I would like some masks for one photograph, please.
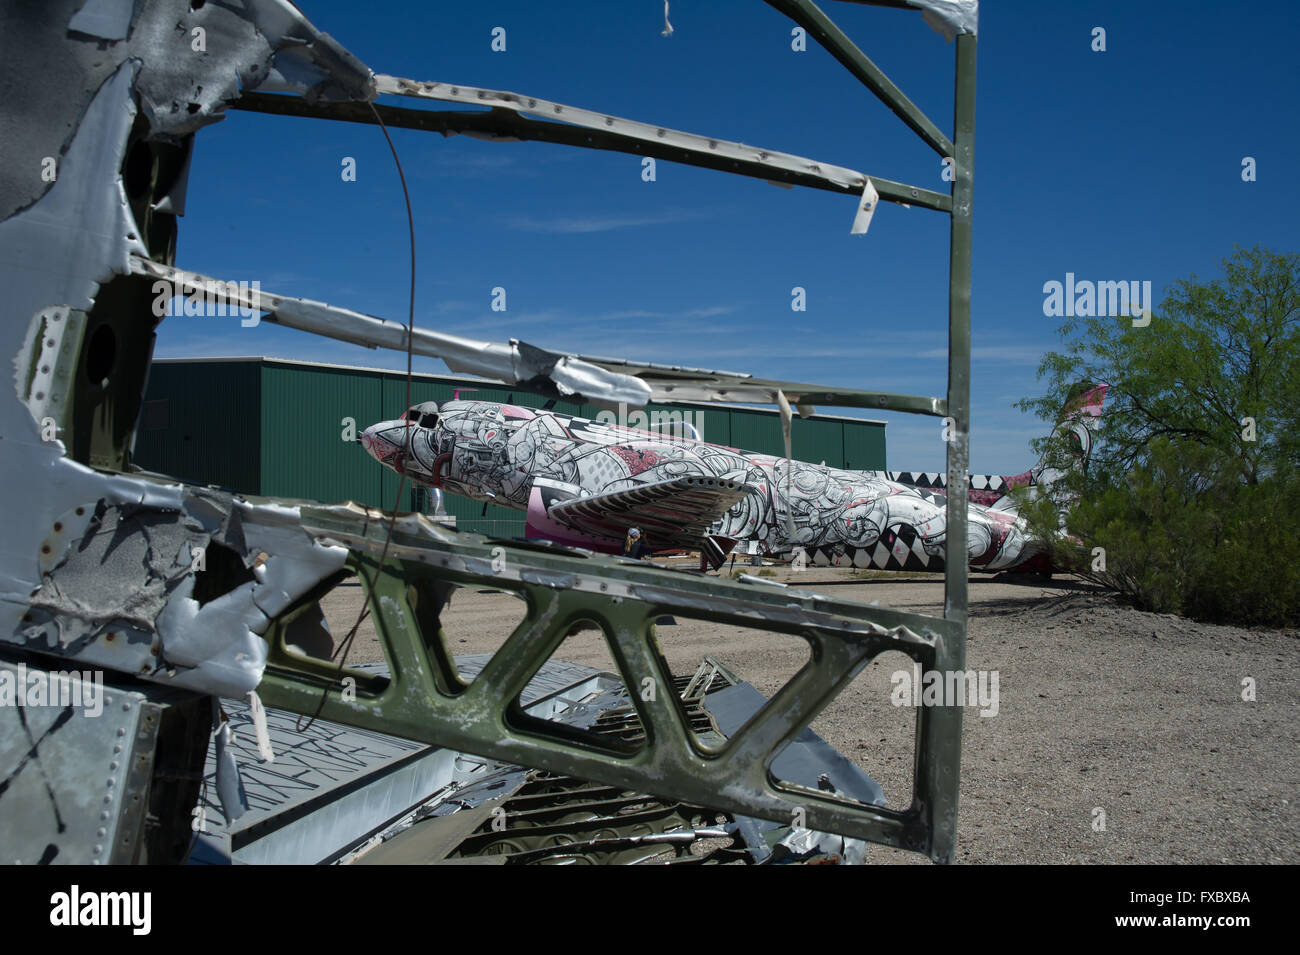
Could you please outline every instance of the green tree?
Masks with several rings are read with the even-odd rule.
[[[1176,283],[1146,326],[1134,327],[1130,318],[1074,318],[1060,328],[1065,350],[1046,354],[1038,373],[1049,385],[1045,396],[1016,403],[1050,420],[1083,380],[1110,386],[1088,471],[1069,473],[1052,497],[1026,506],[1025,512],[1038,534],[1060,525],[1063,504],[1068,537],[1057,543],[1057,560],[1070,561],[1088,577],[1115,589],[1141,608],[1241,623],[1289,623],[1300,618],[1300,272],[1300,255],[1238,249],[1224,264],[1224,277],[1202,283],[1194,277]],[[1040,441],[1040,450],[1059,451]]]

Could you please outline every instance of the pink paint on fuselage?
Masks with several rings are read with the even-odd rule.
[[[572,546],[609,553],[622,553],[623,542],[617,539],[598,537],[581,534],[549,517],[543,504],[540,490],[535,487],[531,489],[526,521],[526,536],[530,538],[543,538],[564,546]]]

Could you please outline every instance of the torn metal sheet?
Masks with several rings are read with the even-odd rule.
[[[126,63],[104,83],[92,101],[65,156],[58,165],[57,179],[39,202],[0,223],[0,248],[5,252],[0,264],[9,293],[7,313],[19,312],[26,320],[41,309],[61,306],[89,310],[100,282],[128,271],[130,255],[149,255],[141,240],[118,171],[129,131],[136,117],[132,86],[140,66]],[[3,334],[10,337],[17,329],[8,321]],[[6,351],[16,355],[18,346]]]
[[[960,34],[976,35],[978,31],[978,20],[979,0],[904,0],[908,6],[921,10],[924,20],[934,29],[950,41]]]
[[[476,340],[416,327],[412,335],[412,353],[442,359],[451,370],[524,386],[555,397],[583,400],[616,410],[620,403],[637,409],[654,400],[777,403],[781,391],[803,414],[815,404],[910,411],[937,416],[945,415],[943,399],[756,379],[745,373],[555,352],[512,339],[505,343]],[[209,301],[256,312],[267,311],[269,321],[366,347],[383,347],[405,352],[408,332],[404,324],[313,301],[261,291],[133,256],[130,263],[132,273],[171,283],[174,288],[203,294]]]
[[[167,603],[171,590],[191,565],[191,552],[201,550],[210,540],[200,529],[176,519],[174,515],[134,505],[109,505],[102,501],[92,510],[86,508],[87,523],[72,533],[55,532],[61,540],[59,559],[47,570],[43,568],[41,584],[30,600],[29,625],[23,629],[32,644],[37,630],[46,635],[49,647],[66,652],[113,627],[118,629],[110,639],[150,639],[156,619]],[[115,571],[135,564],[145,568],[145,577],[124,588]]]
[[[184,143],[184,155],[178,172],[165,193],[153,203],[151,208],[156,211],[168,213],[178,217],[184,216],[185,211],[192,157],[193,137],[187,137]]]
[[[777,857],[777,852],[773,852],[773,861],[778,863],[791,860],[808,861],[819,856],[826,857],[847,865],[858,865],[862,863],[865,853],[866,845],[864,841],[832,834],[800,828],[794,830],[777,844],[789,854]]]
[[[261,758],[254,715],[246,701],[224,700],[226,741],[214,757],[210,751],[204,774],[209,785],[202,805],[201,826],[190,861],[202,864],[318,864],[340,860],[380,828],[404,828],[398,821],[424,804],[451,799],[450,809],[462,802],[459,791],[487,777],[500,764],[471,755],[318,719],[304,727],[298,715],[271,708],[265,715],[268,737],[281,756],[274,766]],[[617,680],[590,667],[551,660],[531,680],[520,699],[525,708],[548,717],[556,700],[561,710],[614,686]],[[461,674],[471,679],[491,659],[488,654],[458,657]],[[359,666],[360,671],[388,676],[388,668],[383,663]],[[223,778],[230,791],[221,798]],[[515,767],[521,782],[525,771]]]
[[[864,187],[863,193],[860,199],[858,209],[852,224],[850,232],[854,235],[865,234],[868,230],[879,200],[879,194],[873,183],[868,180]]]
[[[266,648],[259,636],[271,614],[341,565],[345,551],[317,543],[292,524],[297,512],[182,492],[181,487],[96,471],[69,457],[73,394],[88,319],[105,284],[130,273],[130,257],[150,255],[120,174],[140,104],[151,135],[177,138],[219,118],[226,101],[260,82],[279,46],[323,68],[320,79],[304,92],[315,97],[372,95],[371,75],[282,0],[264,0],[241,8],[139,0],[133,4],[53,2],[41,5],[4,5],[0,20],[7,51],[39,64],[40,82],[29,83],[0,121],[0,278],[6,289],[0,351],[12,357],[15,388],[0,390],[0,484],[10,496],[0,542],[0,640],[198,690],[243,694],[258,685]],[[251,567],[265,545],[278,552],[250,572],[253,581],[202,605],[191,597],[196,576],[191,554],[216,540]],[[183,173],[154,204],[173,214],[182,210]],[[128,37],[103,46],[127,17]],[[110,333],[102,349],[111,357],[120,347]],[[104,383],[119,364],[109,357]],[[204,56],[192,55],[201,36]]]
[[[313,100],[368,100],[374,97],[373,74],[327,34],[321,33],[287,0],[262,0],[240,3],[180,3],[164,0],[44,0],[40,3],[0,3],[0,33],[12,68],[21,63],[38,64],[39,82],[24,84],[22,97],[11,94],[0,121],[0,220],[29,205],[51,188],[51,181],[33,173],[47,156],[58,160],[58,179],[63,179],[62,161],[96,91],[128,62],[140,71],[134,84],[152,137],[181,138],[223,118],[226,106],[244,91],[261,87],[291,90]]]
[[[586,401],[615,410],[621,404],[639,407],[651,399],[651,386],[629,375],[609,371],[577,357],[550,351],[513,339],[506,343],[479,341],[416,327],[409,337],[412,353],[442,359],[450,369],[534,388],[552,396]],[[180,289],[203,292],[210,300],[254,311],[267,311],[270,322],[368,347],[385,347],[405,352],[409,345],[406,325],[318,302],[252,290],[196,273],[164,265],[136,256],[130,262],[132,273],[152,277]]]
[[[125,39],[128,35],[134,8],[134,0],[86,0],[82,6],[68,23],[68,30],[105,40],[114,41]]]
[[[249,809],[247,796],[232,749],[234,738],[229,719],[220,719],[220,706],[213,697],[213,708],[217,714],[214,720],[216,726],[213,736],[214,745],[209,749],[209,759],[212,769],[210,773],[217,801],[224,819],[233,821],[242,817]],[[205,822],[201,817],[199,828],[200,832]]]
[[[809,824],[950,859],[955,823],[960,714],[919,713],[915,792],[910,809],[895,813],[773,783],[762,769],[874,654],[895,649],[932,668],[962,663],[965,596],[949,576],[950,620],[872,608],[804,593],[677,576],[574,552],[537,551],[350,506],[318,507],[201,490],[132,472],[130,450],[153,345],[149,261],[172,262],[193,136],[248,90],[292,92],[267,99],[367,110],[378,91],[375,75],[284,0],[203,3],[163,0],[111,0],[0,5],[0,31],[16,78],[0,126],[0,351],[13,362],[13,390],[0,388],[0,483],[11,496],[0,532],[0,643],[13,655],[43,654],[197,693],[243,697],[254,689],[269,703],[337,719],[638,792],[668,791],[674,801],[776,820],[807,804]],[[518,695],[579,613],[602,622],[627,686],[666,672],[652,629],[665,610],[706,613],[719,621],[798,633],[814,648],[809,664],[719,752],[702,752],[679,707],[633,698],[645,753],[631,761],[600,745],[574,745],[574,729],[518,714]],[[926,205],[952,213],[962,256],[969,252],[969,122],[973,101],[974,38],[958,37],[958,201],[839,167],[488,90],[468,91],[493,116],[545,115],[553,127],[609,148],[677,151],[685,162],[770,178]],[[942,414],[939,399],[822,389],[726,373],[592,359],[517,343],[485,343],[434,335],[425,344],[447,350],[451,367],[610,407],[695,390],[713,400],[749,400],[782,392],[796,405],[845,404]],[[394,674],[389,680],[361,672],[355,700],[336,692],[339,668],[286,649],[286,630],[347,570],[362,576]],[[467,686],[436,639],[442,595],[455,582],[509,587],[528,601],[530,620]],[[414,330],[305,299],[281,298],[273,319],[319,334],[401,349]],[[202,721],[182,718],[178,738],[190,746],[210,736],[206,700],[178,693],[185,704],[205,703]],[[390,92],[425,99],[438,88],[386,78]],[[193,777],[183,765],[153,774],[156,788]],[[951,384],[958,422],[965,421],[966,386]],[[969,288],[969,262],[954,260],[954,284]],[[969,364],[966,338],[956,329],[956,362]],[[24,757],[9,750],[0,763],[8,775]],[[964,448],[950,455],[950,471],[964,474]],[[967,322],[967,308],[954,297],[954,322]],[[175,803],[149,815],[175,822]],[[690,819],[691,832],[713,832],[706,820]]]
[[[297,526],[297,509],[251,504],[218,493],[161,486],[150,503],[100,501],[76,507],[57,520],[41,549],[40,578],[9,641],[174,685],[240,697],[257,687],[266,659],[266,644],[259,636],[284,608],[321,580],[342,568],[346,549],[314,541]],[[216,560],[214,546],[225,548],[248,569],[246,583],[205,600],[195,598],[196,583],[206,559]]]

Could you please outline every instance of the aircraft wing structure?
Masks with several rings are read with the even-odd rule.
[[[639,527],[660,547],[681,547],[685,549],[698,549],[709,528],[746,494],[746,486],[740,482],[711,476],[690,475],[555,503],[548,509],[550,517],[581,532],[605,537],[622,538],[630,527]]]

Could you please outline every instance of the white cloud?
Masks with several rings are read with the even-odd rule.
[[[698,220],[704,217],[700,212],[687,210],[675,210],[652,215],[632,216],[615,216],[557,217],[553,218],[519,217],[507,221],[507,227],[519,231],[552,234],[581,234],[605,232],[624,229],[666,225]]]

